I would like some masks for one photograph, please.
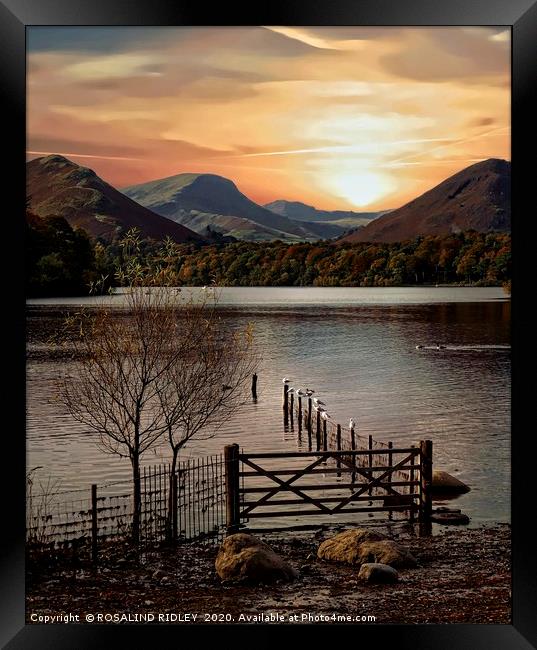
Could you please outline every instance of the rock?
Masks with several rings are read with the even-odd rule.
[[[432,487],[432,491],[435,493],[465,493],[470,491],[470,487],[458,479],[454,477],[447,472],[439,470],[433,470]]]
[[[361,566],[358,576],[363,581],[371,583],[394,583],[398,581],[399,576],[397,570],[390,566],[382,563],[366,563]]]
[[[470,521],[469,517],[463,513],[459,510],[460,511],[448,511],[436,512],[431,515],[431,521],[437,523],[448,525],[464,525],[469,523]]]
[[[367,529],[358,528],[345,531],[334,536],[322,542],[318,548],[317,555],[320,559],[343,562],[350,564],[360,564],[360,546],[363,542],[370,541],[376,541],[385,539],[383,535]]]
[[[382,540],[375,542],[365,542],[361,544],[360,551],[360,563],[379,563],[401,568],[410,567],[415,567],[418,563],[412,554],[398,543],[392,540]]]
[[[243,581],[257,583],[271,583],[279,580],[290,581],[298,577],[298,572],[288,563],[279,556],[266,544],[252,535],[242,533],[238,533],[225,538],[218,552],[215,564],[216,571],[221,579],[227,582],[232,581]]]
[[[324,541],[319,547],[317,555],[320,559],[357,565],[361,565],[365,563],[380,563],[398,567],[411,567],[416,566],[417,562],[410,552],[393,540],[386,539],[383,535],[367,529],[357,529],[346,531]]]

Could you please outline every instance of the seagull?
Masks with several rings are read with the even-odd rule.
[[[302,389],[299,389],[295,390],[295,392],[298,397],[305,397],[306,395],[306,394]]]
[[[322,405],[326,405],[325,403],[317,398],[313,398],[313,401],[316,406]]]
[[[313,390],[308,388],[307,390],[306,388],[306,394],[309,398],[312,394],[314,394],[315,391]]]
[[[325,409],[320,406],[315,406],[314,409],[317,412],[321,413],[326,412],[326,409]]]
[[[420,344],[418,345],[416,345],[415,348],[418,349],[422,349],[424,346]]]
[[[285,384],[289,383],[290,380],[288,378],[284,377],[282,380],[283,383]]]
[[[349,429],[354,429],[355,427],[355,420],[352,418],[350,418],[349,423]]]
[[[328,420],[330,417],[326,411],[322,411],[321,414],[321,418],[324,420]]]
[[[295,389],[292,387],[287,387],[286,393],[287,391],[288,395],[289,393],[293,393]]]

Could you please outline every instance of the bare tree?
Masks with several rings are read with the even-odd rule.
[[[260,361],[252,346],[253,338],[251,325],[245,329],[234,329],[222,319],[217,310],[218,295],[215,289],[209,289],[200,302],[187,304],[183,309],[179,332],[183,350],[159,381],[160,385],[158,392],[159,406],[166,423],[166,431],[172,454],[172,462],[170,468],[170,493],[168,525],[171,526],[171,513],[173,478],[176,472],[180,450],[193,438],[209,438],[215,435],[220,427],[247,399],[247,386]]]
[[[133,540],[139,538],[141,505],[140,466],[141,456],[167,432],[172,449],[174,470],[180,448],[210,422],[214,424],[241,403],[240,392],[255,363],[250,332],[226,332],[216,312],[217,293],[210,300],[205,292],[200,299],[184,297],[180,290],[169,288],[175,276],[168,266],[150,267],[140,262],[140,243],[135,232],[130,234],[123,242],[125,262],[117,277],[126,287],[124,309],[110,309],[105,298],[94,308],[71,316],[67,322],[67,332],[75,350],[76,365],[73,373],[62,380],[61,397],[71,415],[97,433],[100,445],[106,452],[129,458],[132,467],[133,489]],[[170,253],[171,243],[166,242],[164,259]]]

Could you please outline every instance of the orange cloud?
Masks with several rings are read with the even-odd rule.
[[[184,172],[212,172],[233,179],[242,190],[261,203],[281,198],[300,200],[328,209],[396,207],[473,161],[489,157],[510,158],[510,88],[509,31],[495,28],[314,28],[310,27],[160,28],[29,28],[28,64],[28,152],[69,152],[118,187]]]

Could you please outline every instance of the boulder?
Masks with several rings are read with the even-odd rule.
[[[345,531],[334,536],[321,543],[316,554],[319,558],[331,561],[344,562],[350,564],[361,564],[361,558],[360,547],[363,542],[370,541],[377,541],[385,539],[384,536],[371,530],[358,528]]]
[[[320,559],[356,565],[361,565],[365,563],[380,563],[398,567],[411,567],[416,566],[417,562],[410,552],[393,540],[386,539],[383,535],[367,529],[356,529],[346,531],[324,541],[319,547],[317,554]]]
[[[218,552],[215,564],[216,571],[222,580],[231,581],[241,581],[253,583],[271,583],[279,580],[290,581],[298,577],[298,572],[289,564],[279,556],[266,544],[252,535],[242,533],[238,533],[225,538]]]
[[[415,567],[418,563],[412,554],[398,543],[392,540],[380,540],[382,541],[367,542],[361,543],[359,556],[361,564],[374,562],[389,565],[393,567],[403,568],[408,567]]]
[[[397,570],[388,565],[380,563],[364,563],[361,567],[358,576],[359,579],[369,583],[394,583],[398,581],[399,576]]]
[[[447,472],[440,470],[433,470],[432,485],[432,491],[435,493],[450,493],[454,494],[470,492],[470,487]]]

